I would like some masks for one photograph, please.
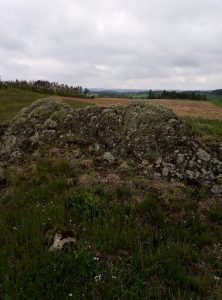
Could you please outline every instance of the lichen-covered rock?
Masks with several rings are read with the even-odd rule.
[[[10,162],[14,162],[24,157],[24,155],[31,152],[42,144],[47,144],[55,141],[61,132],[68,132],[72,128],[71,123],[73,119],[73,109],[58,99],[50,99],[41,99],[36,101],[29,107],[21,110],[19,114],[14,118],[2,139],[2,143],[0,155],[2,160]]]
[[[142,161],[146,161],[149,169],[147,173],[173,181],[182,180],[203,185],[222,197],[221,185],[217,180],[222,174],[222,163],[214,153],[209,153],[205,147],[193,135],[191,128],[171,110],[163,106],[151,104],[147,101],[139,101],[126,106],[94,107],[78,110],[74,110],[68,105],[57,99],[50,98],[36,101],[28,108],[22,110],[14,119],[4,134],[0,147],[0,160],[7,164],[21,160],[28,154],[45,145],[55,147],[64,141],[71,147],[82,150],[87,145],[97,162],[104,161],[116,163],[118,160],[123,161],[130,159],[140,166]]]
[[[103,154],[103,158],[107,161],[110,162],[110,163],[114,161],[115,159],[111,153],[110,152],[106,152]]]

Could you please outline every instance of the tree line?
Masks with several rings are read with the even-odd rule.
[[[155,91],[149,90],[147,96],[148,99],[187,99],[199,101],[207,101],[207,98],[205,94],[198,93],[193,91],[184,91],[180,92],[176,91],[165,91],[167,90],[159,91]]]
[[[53,95],[66,96],[78,97],[87,98],[92,97],[89,92],[90,91],[86,88],[84,89],[80,86],[69,86],[66,84],[60,84],[56,82],[51,82],[44,80],[29,81],[23,80],[17,80],[13,81],[0,81],[0,89],[17,88],[28,91]]]

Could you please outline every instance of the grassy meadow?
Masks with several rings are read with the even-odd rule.
[[[18,299],[165,299],[221,299],[222,291],[222,244],[221,240],[222,222],[222,204],[209,199],[204,192],[194,188],[174,188],[170,186],[162,193],[153,187],[146,181],[134,178],[112,185],[102,184],[94,181],[94,174],[86,171],[92,182],[84,186],[78,182],[83,171],[81,165],[71,166],[69,162],[63,159],[48,158],[44,153],[24,170],[11,175],[8,180],[7,193],[0,196],[0,237],[0,291],[1,299],[13,300]],[[77,239],[77,244],[62,251],[49,251],[47,237],[60,230],[74,231]]]
[[[11,88],[4,90],[0,90],[0,123],[7,122],[11,120],[21,109],[28,106],[34,101],[38,99],[51,97],[47,94],[35,93],[37,92],[26,91],[18,89]],[[63,101],[67,103],[73,107],[74,108],[80,108],[85,107],[93,104],[84,103],[77,101],[70,101],[70,99],[64,100],[63,98]]]
[[[193,129],[196,134],[197,135],[204,138],[206,137],[217,138],[222,139],[222,120],[213,120],[197,118],[186,118],[186,120],[188,123]]]

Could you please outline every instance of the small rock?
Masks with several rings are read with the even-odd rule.
[[[184,155],[182,154],[178,154],[177,161],[178,166],[179,165],[183,164],[184,160]]]
[[[169,169],[166,167],[164,167],[162,171],[162,176],[167,177],[169,174]]]
[[[77,241],[75,237],[69,237],[63,238],[62,234],[58,233],[56,233],[54,237],[53,243],[50,247],[49,250],[51,251],[58,250],[62,250],[64,247],[69,246],[76,246]]]
[[[204,150],[200,148],[199,148],[197,152],[198,153],[196,153],[199,158],[200,159],[207,162],[210,160],[211,156]]]
[[[175,119],[170,119],[169,122],[169,124],[176,124],[177,122],[177,120]]]
[[[162,162],[162,158],[160,156],[156,161],[156,165],[160,165]]]
[[[190,170],[187,170],[186,173],[189,178],[192,179],[194,178],[194,172]]]
[[[95,151],[99,151],[100,150],[100,146],[97,142],[95,145]]]
[[[214,176],[212,172],[210,171],[207,171],[203,172],[203,173],[202,177],[208,180],[213,180],[214,178]]]
[[[221,196],[222,194],[222,185],[213,185],[212,189],[211,187],[211,192],[218,196]]]
[[[155,172],[154,175],[154,177],[160,178],[161,177],[161,173],[157,172]]]
[[[46,120],[46,121],[44,125],[45,128],[48,129],[56,129],[58,125],[57,124],[56,122],[50,119]]]
[[[103,158],[107,161],[111,163],[112,162],[116,159],[114,157],[110,152],[106,152],[103,154]]]
[[[189,168],[194,168],[196,163],[194,163],[196,162],[192,160],[188,162],[190,163],[188,164]]]

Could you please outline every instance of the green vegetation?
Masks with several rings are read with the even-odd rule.
[[[148,99],[183,99],[188,100],[186,99],[197,101],[207,101],[207,97],[205,95],[198,92],[192,91],[165,91],[167,90],[159,91],[154,91],[150,90],[148,93]]]
[[[186,119],[187,121],[194,130],[194,132],[198,135],[202,137],[207,136],[211,136],[214,138],[222,138],[222,120],[212,120],[197,118],[189,118],[187,117]]]
[[[151,91],[153,90],[145,91],[137,91],[131,90],[126,91],[122,90],[104,90],[100,91],[97,91],[96,94],[97,97],[101,97],[118,98],[140,99],[183,99],[188,100],[186,99],[197,101],[207,101],[207,98],[205,94],[200,92],[192,91],[169,91],[165,90],[161,91]]]
[[[214,104],[218,106],[222,106],[222,96],[220,95],[207,94],[207,99],[208,99],[214,103]]]
[[[53,157],[49,159],[45,153],[29,164],[26,170],[12,172],[8,179],[7,193],[2,189],[0,200],[0,253],[0,291],[1,299],[13,300],[40,299],[108,299],[221,299],[222,287],[222,246],[221,237],[222,225],[221,221],[222,205],[207,198],[205,194],[198,189],[190,188],[180,190],[169,186],[169,190],[162,191],[149,187],[145,181],[139,183],[139,179],[111,186],[99,183],[93,183],[85,188],[80,185],[78,179],[82,171],[77,162],[74,167],[67,161]],[[48,236],[60,231],[71,231],[75,231],[77,242],[76,246],[61,250],[49,251]]]
[[[26,91],[19,89],[11,88],[7,88],[9,89],[4,89],[0,90],[0,123],[9,121],[23,108],[30,105],[32,102],[38,99],[43,98],[47,98],[50,96],[48,95],[30,91]],[[74,108],[79,108],[84,107],[90,105],[90,104],[81,102],[68,98],[62,101],[66,102]]]
[[[89,95],[89,90],[85,87],[84,92],[81,86],[72,87],[74,86],[69,86],[66,84],[60,84],[56,82],[50,82],[45,80],[29,81],[24,80],[20,81],[18,80],[14,80],[16,81],[0,81],[0,89],[8,89],[15,88],[27,91],[35,92],[39,93],[43,93],[51,95],[67,96],[71,97],[90,98],[91,98],[91,95]]]

